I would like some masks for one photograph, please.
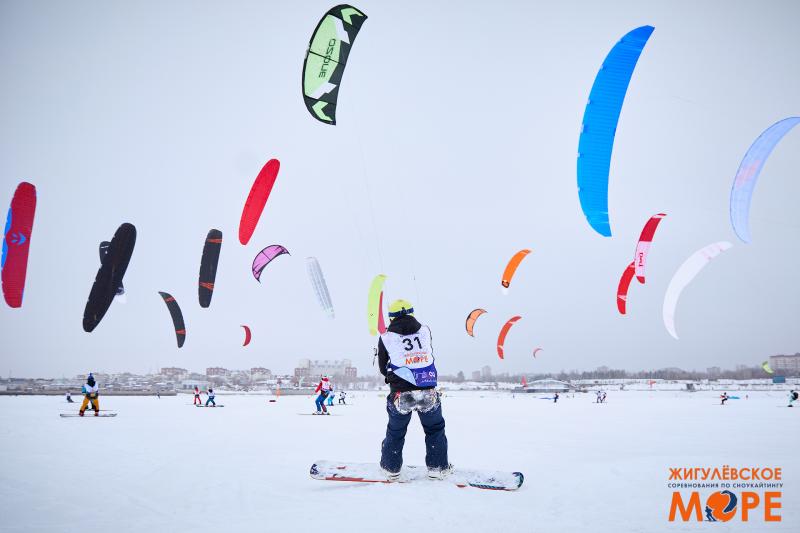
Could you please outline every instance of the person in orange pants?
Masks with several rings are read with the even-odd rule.
[[[79,413],[80,416],[84,416],[84,413],[90,403],[95,412],[95,416],[99,416],[99,400],[98,402],[99,389],[93,376],[90,372],[87,378],[87,382],[83,387],[84,400],[83,401]]]

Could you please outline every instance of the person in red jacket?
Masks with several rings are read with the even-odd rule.
[[[193,405],[202,405],[203,403],[200,397],[200,391],[198,386],[196,385],[194,388],[194,396]]]
[[[329,380],[327,376],[323,376],[313,393],[318,394],[315,402],[317,410],[314,414],[321,415],[330,415],[324,403],[332,388]]]

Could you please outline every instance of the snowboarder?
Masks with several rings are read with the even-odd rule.
[[[555,392],[553,397],[554,403],[557,403],[559,396],[558,392]]]
[[[202,405],[202,401],[200,397],[200,391],[198,386],[196,385],[194,388],[194,396],[193,405]]]
[[[87,383],[83,385],[82,390],[84,397],[79,413],[80,416],[84,416],[85,411],[90,403],[95,412],[95,416],[99,416],[99,403],[98,398],[99,392],[99,388],[91,372],[87,378]]]
[[[601,403],[601,392],[599,389],[596,393],[596,403]]]
[[[793,403],[794,401],[798,400],[798,392],[792,389],[789,393],[789,402],[788,407],[793,407]]]
[[[209,388],[207,393],[206,393],[208,397],[205,406],[208,407],[211,403],[212,407],[216,407],[215,398],[215,394],[212,388]]]
[[[721,405],[725,405],[725,403],[729,398],[726,391],[720,396],[721,400]]]
[[[320,414],[328,415],[329,413],[325,405],[325,401],[331,388],[331,385],[327,376],[323,376],[320,381],[315,390],[314,393],[318,395],[315,401],[317,412],[312,414],[322,415]]]
[[[346,402],[345,400],[346,394],[344,390],[342,390],[341,392],[340,390],[338,402],[340,404],[345,404],[346,406]]]
[[[70,391],[67,391],[66,394],[66,401],[69,403],[74,403],[73,399],[72,399]]]
[[[390,482],[399,480],[403,461],[402,454],[407,428],[413,412],[417,412],[425,434],[426,452],[426,464],[430,479],[442,479],[451,473],[453,467],[448,461],[448,447],[445,431],[445,421],[442,414],[440,397],[435,388],[437,384],[437,373],[434,363],[430,329],[415,319],[413,305],[405,300],[397,300],[389,306],[390,324],[387,331],[380,336],[378,347],[379,368],[390,388],[386,406],[389,420],[381,449],[380,469]]]
[[[331,386],[327,399],[327,404],[328,406],[332,406],[334,405],[334,401],[335,395],[334,388],[335,387]]]
[[[606,399],[606,393],[607,392],[603,391],[601,397],[601,403],[605,403]]]

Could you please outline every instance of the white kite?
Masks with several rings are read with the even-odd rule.
[[[678,339],[675,326],[675,314],[678,301],[682,292],[685,288],[713,258],[717,257],[720,253],[731,248],[732,244],[726,240],[708,245],[692,254],[678,269],[672,278],[666,291],[663,304],[663,321],[666,328],[672,337]]]

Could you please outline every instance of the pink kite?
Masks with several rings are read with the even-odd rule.
[[[383,309],[383,291],[381,291],[379,299],[379,304],[378,327],[378,331],[381,335],[386,333],[387,329],[384,318]]]
[[[645,284],[645,267],[648,253],[656,230],[662,218],[668,216],[662,212],[651,217],[645,225],[641,233],[636,249],[634,261],[635,265],[635,272],[637,279],[641,284]]]
[[[263,249],[255,258],[252,265],[252,273],[256,280],[260,282],[261,273],[268,264],[274,259],[283,254],[289,254],[288,250],[284,247],[280,245],[270,245]]]

